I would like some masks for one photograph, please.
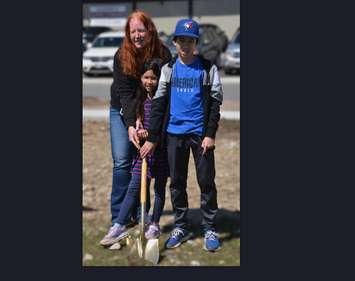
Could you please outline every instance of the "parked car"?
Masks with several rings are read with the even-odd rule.
[[[221,53],[225,50],[228,44],[228,38],[225,33],[225,32],[220,29],[217,25],[213,24],[200,24],[199,29],[199,35],[200,33],[199,39],[195,53],[200,54],[211,61],[219,66],[219,57]],[[173,57],[177,54],[176,49],[172,41],[175,34],[171,34],[168,38],[165,43],[169,49]]]
[[[164,43],[166,43],[169,37],[164,31],[159,31],[158,34],[160,40]]]
[[[220,65],[226,74],[228,74],[237,73],[240,69],[240,32],[238,29],[237,31],[232,38],[225,52],[220,55]]]
[[[219,66],[219,58],[220,54],[226,50],[228,43],[228,38],[224,31],[221,30],[217,25],[213,24],[200,24],[200,31],[199,29],[200,36],[197,47],[197,52],[204,56],[207,59],[218,66]]]
[[[91,44],[98,35],[104,32],[112,31],[111,30],[111,28],[103,26],[89,26],[87,27],[83,27],[82,31],[82,35],[83,51],[84,51],[90,46],[87,44]]]
[[[86,75],[104,74],[108,74],[113,73],[113,61],[114,55],[120,45],[123,41],[125,34],[121,31],[117,31],[113,32],[105,32],[97,36],[97,38],[93,41],[92,45],[88,50],[84,52],[83,57],[83,73]]]

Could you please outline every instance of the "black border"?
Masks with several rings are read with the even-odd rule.
[[[110,274],[112,278],[148,277],[145,273],[159,273],[159,278],[191,278],[206,279],[227,278],[237,279],[241,276],[248,280],[259,280],[270,277],[274,280],[294,280],[315,279],[330,276],[334,279],[343,279],[351,274],[353,247],[352,212],[353,196],[347,194],[353,190],[354,182],[353,96],[354,90],[353,76],[354,44],[351,40],[353,29],[351,22],[353,8],[345,6],[345,1],[329,4],[323,1],[302,3],[298,2],[241,0],[242,57],[241,88],[241,270],[226,268],[166,268],[155,271],[149,268],[132,270],[119,268],[81,270],[81,263],[81,181],[82,169],[81,102],[81,57],[81,1],[59,2],[37,1],[7,3],[2,18],[5,22],[2,31],[3,38],[11,39],[11,43],[1,44],[4,55],[2,61],[2,163],[2,229],[1,234],[3,266],[3,274],[9,274],[14,280],[19,275],[42,277],[46,280],[69,277],[89,278],[93,275]]]

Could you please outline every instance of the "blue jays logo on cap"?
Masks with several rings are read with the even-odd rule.
[[[196,38],[199,38],[199,26],[197,22],[191,19],[182,19],[177,22],[174,34],[174,37],[179,36],[184,36]]]
[[[192,28],[193,23],[191,22],[186,22],[184,25],[186,31],[187,31]]]

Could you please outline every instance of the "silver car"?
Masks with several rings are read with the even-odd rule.
[[[237,31],[228,45],[228,46],[225,52],[221,54],[220,58],[221,66],[225,73],[226,74],[238,73],[240,69],[240,31]]]

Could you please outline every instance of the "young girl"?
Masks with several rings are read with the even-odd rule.
[[[150,179],[155,178],[154,190],[155,194],[155,198],[153,212],[150,223],[144,236],[148,239],[153,239],[159,237],[160,233],[159,221],[165,204],[165,191],[169,170],[166,147],[161,143],[157,145],[153,154],[147,156],[148,169],[147,176],[147,189],[149,191]],[[137,91],[137,116],[142,122],[144,128],[138,128],[137,133],[142,145],[148,135],[147,130],[149,126],[149,122],[152,103],[152,99],[157,88],[160,75],[161,63],[163,62],[159,59],[150,59],[144,64],[141,79],[141,84]],[[126,226],[129,222],[130,215],[139,200],[141,176],[141,170],[142,160],[138,152],[133,161],[131,170],[132,176],[129,184],[127,193],[122,204],[118,217],[118,221],[112,229],[110,245],[115,243],[129,235]],[[149,193],[147,190],[147,210],[149,210]]]

